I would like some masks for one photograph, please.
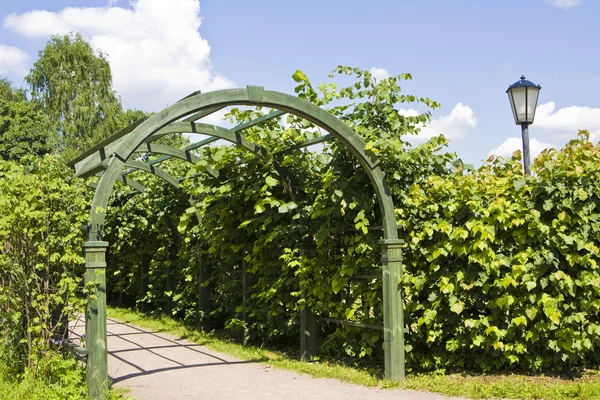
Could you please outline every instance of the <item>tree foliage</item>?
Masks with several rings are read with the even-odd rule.
[[[19,160],[28,155],[34,155],[39,156],[53,152],[56,141],[56,136],[51,124],[45,114],[38,110],[35,104],[27,101],[10,101],[0,100],[0,158],[6,160]]]
[[[6,79],[0,79],[0,159],[17,161],[29,154],[40,156],[52,152],[56,143],[56,135],[47,117],[32,103],[27,100],[23,91],[14,89]]]
[[[9,80],[5,78],[0,78],[0,101],[6,101],[17,102],[26,100],[25,94],[23,90],[15,89]]]
[[[60,36],[52,36],[44,49],[39,52],[39,57],[28,76],[25,78],[31,89],[31,96],[57,129],[60,135],[60,148],[68,159],[90,147],[94,143],[116,131],[119,124],[117,117],[121,111],[121,105],[112,88],[112,76],[109,63],[105,54],[94,51],[88,43],[78,34]]]

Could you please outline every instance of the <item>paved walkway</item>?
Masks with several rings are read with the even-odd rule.
[[[273,368],[261,363],[240,360],[168,334],[158,333],[109,318],[108,323],[109,373],[114,386],[129,389],[129,394],[137,400],[194,399],[223,400],[227,399],[260,400],[283,399],[306,400],[313,399],[342,400],[423,400],[427,399],[440,400],[449,398],[435,394],[406,390],[386,390],[370,388],[341,382],[333,379],[312,378],[311,376]],[[75,329],[75,336],[84,331],[81,320]]]

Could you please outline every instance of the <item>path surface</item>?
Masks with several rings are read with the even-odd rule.
[[[114,386],[129,389],[129,395],[138,400],[196,399],[217,400],[278,400],[283,399],[306,400],[312,399],[341,400],[441,400],[450,398],[435,394],[406,390],[389,390],[375,389],[341,382],[333,379],[313,378],[308,375],[272,368],[267,365],[250,361],[243,361],[171,335],[156,332],[108,318],[109,373]],[[83,333],[82,320],[75,329],[75,335]]]

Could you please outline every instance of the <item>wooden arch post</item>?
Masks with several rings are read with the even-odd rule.
[[[95,284],[94,294],[88,304],[86,319],[86,345],[88,353],[87,372],[89,397],[93,399],[105,399],[108,387],[106,333],[106,270],[105,253],[109,243],[103,241],[104,221],[108,204],[115,182],[122,178],[121,171],[132,155],[154,137],[173,132],[187,132],[208,134],[217,138],[233,134],[236,142],[243,147],[254,146],[245,142],[239,132],[244,128],[276,116],[289,113],[305,119],[327,131],[350,150],[362,165],[375,189],[382,216],[383,238],[380,243],[382,249],[384,326],[385,378],[392,380],[404,379],[404,326],[400,284],[402,264],[401,242],[398,238],[394,208],[389,188],[376,156],[365,148],[365,141],[347,125],[331,114],[306,100],[274,91],[267,91],[257,86],[249,86],[245,89],[233,89],[204,93],[194,93],[146,120],[117,133],[74,160],[72,164],[78,176],[87,176],[103,171],[97,186],[91,208],[88,240],[84,247],[86,259],[86,282]],[[280,110],[230,130],[203,124],[195,124],[190,122],[226,107],[241,105],[267,107]]]

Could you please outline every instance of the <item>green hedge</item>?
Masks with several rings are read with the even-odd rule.
[[[410,345],[409,364],[426,368],[459,366],[487,371],[514,367],[534,371],[598,364],[600,357],[600,274],[599,268],[600,214],[600,147],[590,143],[585,132],[560,151],[550,150],[539,156],[532,168],[536,176],[523,178],[518,154],[506,163],[494,158],[475,173],[431,176],[409,190],[398,209],[398,216],[407,245],[405,252],[407,265],[403,283],[406,295]]]
[[[299,96],[327,109],[353,127],[379,156],[396,203],[399,234],[405,241],[405,272],[403,282],[407,326],[408,366],[414,370],[461,368],[487,371],[506,369],[536,371],[598,365],[600,285],[597,267],[599,154],[584,133],[563,150],[544,153],[535,161],[535,177],[524,178],[517,158],[507,160],[491,159],[476,172],[444,150],[446,140],[441,136],[413,149],[403,141],[405,135],[417,133],[421,123],[429,121],[429,113],[403,118],[395,108],[398,103],[419,101],[434,109],[439,105],[427,99],[401,94],[399,83],[411,76],[407,74],[376,82],[368,72],[341,66],[333,72],[357,78],[347,87],[339,88],[332,83],[314,88],[302,72],[294,74]],[[107,238],[112,244],[109,259],[110,299],[156,312],[168,312],[188,322],[242,330],[248,339],[297,347],[299,336],[299,311],[308,305],[318,315],[372,324],[382,324],[381,283],[379,279],[357,280],[356,276],[380,272],[378,240],[381,236],[379,211],[369,180],[352,155],[334,141],[318,151],[289,150],[294,145],[323,133],[290,116],[285,122],[274,120],[246,131],[248,141],[267,147],[273,154],[261,158],[227,145],[202,148],[202,162],[192,169],[182,187],[197,203],[191,208],[181,196],[153,179],[137,175],[152,191],[140,196],[129,196],[126,189],[119,189],[107,219]],[[319,323],[320,355],[382,361],[382,335],[377,331]],[[233,110],[227,116],[237,124],[263,114],[263,110]],[[199,308],[198,286],[211,293],[210,308]],[[175,161],[164,166],[175,175],[185,173],[185,166]],[[222,180],[203,175],[207,165],[221,172]],[[242,277],[246,270],[246,305],[242,304]],[[204,282],[199,282],[199,264],[203,265]],[[201,217],[201,224],[194,219],[197,211]]]
[[[29,157],[20,163],[0,161],[0,362],[5,373],[15,376],[24,372],[35,377],[49,374],[52,364],[47,358],[60,350],[60,342],[66,339],[67,323],[84,309],[85,297],[77,292],[77,288],[83,285],[83,259],[81,252],[83,237],[81,227],[85,225],[88,217],[89,193],[81,181],[74,180],[71,172],[60,162],[49,156],[41,158]]]

